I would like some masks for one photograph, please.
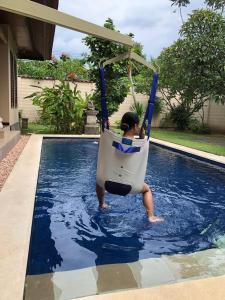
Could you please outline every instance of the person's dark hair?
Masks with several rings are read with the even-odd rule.
[[[139,125],[139,119],[137,114],[133,112],[126,112],[123,116],[121,120],[121,124],[120,128],[125,132],[126,132],[133,128],[134,126],[135,128],[135,124]]]

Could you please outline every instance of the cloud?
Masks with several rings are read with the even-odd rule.
[[[178,34],[181,24],[181,20],[178,12],[174,13],[175,8],[170,6],[170,0],[159,0],[155,1],[143,0],[135,1],[137,0],[113,0],[109,1],[101,0],[97,0],[93,1],[89,0],[78,0],[74,1],[64,0],[60,0],[59,10],[77,17],[102,26],[108,17],[112,18],[116,27],[121,31],[119,32],[126,34],[131,32],[134,33],[136,41],[141,43],[144,47],[144,52],[148,58],[157,56],[163,48],[168,46],[178,38]],[[66,29],[57,27],[55,37],[53,52],[58,55],[62,52],[67,52],[73,56],[78,57],[84,52],[88,51],[87,47],[82,43],[82,39],[86,35]],[[193,4],[183,9],[184,18],[186,18],[188,13],[192,10],[202,6],[203,0],[195,0]]]
[[[144,18],[141,14],[140,16],[136,15],[132,16],[130,16],[122,21],[119,25],[124,28],[129,28],[129,27],[133,28],[134,27],[143,29],[144,28],[149,30],[150,29],[158,23],[160,23],[160,17],[158,16],[154,16],[154,18],[148,18],[150,17]]]
[[[66,53],[74,57],[80,57],[82,53],[87,52],[88,52],[88,48],[82,43],[82,40],[85,35],[80,33],[69,30],[66,30],[62,28],[58,27],[57,26],[54,42],[53,50],[53,54],[58,57],[62,54],[62,52]]]

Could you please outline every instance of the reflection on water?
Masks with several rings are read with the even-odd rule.
[[[129,265],[125,264],[114,264],[109,267],[105,268],[104,266],[100,266],[96,268],[97,274],[97,278],[96,282],[97,286],[97,293],[101,293],[125,289],[136,288],[140,287],[139,285],[140,281],[137,281]],[[141,270],[141,264],[140,266],[140,272]]]
[[[55,246],[55,242],[52,238],[52,233],[50,227],[51,220],[49,215],[48,210],[52,208],[54,204],[50,199],[52,199],[52,195],[50,193],[42,194],[41,196],[44,200],[45,198],[48,200],[36,201],[36,215],[33,220],[33,225],[32,236],[32,243],[35,243],[36,247],[31,247],[30,250],[28,264],[28,269],[34,264],[38,274],[44,273],[48,273],[53,272],[56,266],[60,266],[63,260],[61,256],[58,252]],[[37,194],[37,197],[40,196],[40,194]]]
[[[74,241],[84,248],[96,254],[95,264],[100,267],[96,268],[97,276],[97,289],[99,293],[108,291],[132,288],[138,288],[138,283],[135,279],[131,269],[128,264],[124,264],[124,262],[134,262],[139,260],[139,252],[143,247],[143,242],[140,242],[138,236],[135,234],[129,237],[116,237],[111,234],[103,227],[99,227],[99,228],[103,234],[102,236],[96,236],[90,243],[90,238],[88,233],[84,231],[82,227],[77,232],[77,234],[80,237]],[[107,265],[110,264],[115,264],[110,267],[110,272],[108,268],[101,267],[103,265]],[[96,223],[97,225],[98,220],[96,216]],[[114,243],[110,243],[111,240]],[[118,263],[123,263],[119,265]]]
[[[143,208],[141,196],[129,196],[124,198],[111,195],[106,196],[107,200],[112,207],[110,210],[99,211],[95,191],[95,179],[97,152],[97,145],[90,141],[58,140],[45,140],[42,154],[32,232],[29,260],[27,274],[39,274],[60,271],[76,270],[93,266],[103,266],[107,264],[115,264],[115,272],[108,274],[105,268],[97,268],[98,276],[97,284],[100,291],[106,290],[106,278],[113,281],[117,290],[120,285],[120,280],[126,272],[128,278],[127,285],[131,284],[133,288],[138,285],[128,265],[124,265],[123,269],[116,269],[118,263],[131,263],[145,258],[159,257],[163,254],[188,253],[213,247],[213,242],[216,237],[225,234],[225,218],[223,218],[225,206],[225,173],[221,171],[151,145],[149,163],[146,180],[151,185],[155,199],[156,213],[164,216],[165,220],[164,224],[149,224]]]
[[[60,299],[61,290],[55,286],[52,280],[53,275],[53,271],[56,266],[60,266],[63,260],[56,248],[54,239],[52,239],[52,234],[50,228],[50,222],[51,224],[50,216],[48,210],[52,208],[54,204],[52,200],[52,193],[37,193],[36,197],[40,197],[43,199],[40,201],[36,201],[35,210],[37,211],[33,220],[32,231],[32,243],[35,243],[36,247],[30,247],[30,250],[28,262],[28,270],[34,266],[39,274],[46,273],[52,274],[46,278],[31,280],[25,285],[26,293],[26,299],[39,300],[55,300],[57,295],[57,299]]]

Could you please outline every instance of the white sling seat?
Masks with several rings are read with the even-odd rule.
[[[144,180],[146,172],[149,148],[149,140],[145,139],[131,139],[125,138],[109,130],[105,129],[100,138],[99,146],[97,170],[97,184],[110,193],[124,196],[130,193],[134,194],[139,193],[143,190]]]

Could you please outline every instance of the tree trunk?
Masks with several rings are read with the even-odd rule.
[[[128,77],[131,84],[131,91],[134,102],[135,107],[137,103],[137,102],[135,93],[133,80],[132,77],[132,68],[130,64],[128,67]]]

